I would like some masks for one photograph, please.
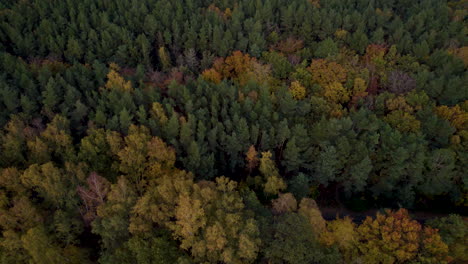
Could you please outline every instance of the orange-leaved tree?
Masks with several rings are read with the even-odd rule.
[[[356,229],[358,241],[357,245],[360,257],[363,263],[427,263],[448,263],[449,259],[448,254],[448,247],[442,241],[438,231],[429,227],[422,227],[420,223],[410,218],[407,210],[403,209],[396,211],[387,210],[385,214],[378,213],[375,219],[369,217]]]
[[[234,51],[231,56],[226,57],[225,59],[219,58],[214,61],[212,68],[206,70],[202,73],[202,77],[206,80],[211,82],[218,83],[223,79],[232,79],[236,81],[241,85],[245,85],[248,81],[254,81],[258,83],[266,83],[270,78],[270,69],[269,65],[260,64],[256,59],[248,54],[244,54],[240,51]]]

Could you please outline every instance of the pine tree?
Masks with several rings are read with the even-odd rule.
[[[328,38],[320,42],[316,50],[315,51],[315,56],[321,58],[326,58],[332,56],[330,57],[337,55],[339,50],[337,44],[330,38]]]
[[[124,108],[119,114],[119,118],[120,130],[122,133],[127,134],[129,126],[133,123],[132,122],[133,116]]]
[[[301,167],[302,161],[300,156],[299,149],[296,145],[296,141],[294,136],[288,142],[284,151],[282,164],[286,167],[286,171],[288,172],[292,172],[297,171]]]

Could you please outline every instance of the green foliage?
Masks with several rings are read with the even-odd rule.
[[[338,54],[339,51],[338,46],[331,38],[328,38],[320,42],[316,50],[315,51],[314,55],[319,58],[326,58],[330,56],[334,56]]]
[[[270,231],[270,236],[266,242],[264,253],[266,258],[273,263],[305,263],[335,263],[340,258],[339,253],[333,250],[322,249],[319,245],[317,238],[314,235],[313,226],[302,216],[296,213],[288,213],[278,217],[275,222]]]
[[[416,242],[404,233],[391,233],[396,237],[406,237],[404,242],[371,235],[366,228],[382,233],[392,223],[374,222],[356,227],[348,220],[327,225],[311,196],[325,204],[336,201],[347,206],[357,201],[359,207],[402,207],[463,210],[468,204],[466,166],[468,162],[466,9],[461,1],[351,1],[285,0],[269,1],[229,0],[217,1],[183,0],[56,1],[39,0],[33,1],[1,1],[0,6],[0,239],[0,263],[261,263],[375,263],[444,263],[445,248],[435,230],[422,227]],[[465,220],[452,216],[429,224],[438,227],[455,261],[466,262]],[[386,250],[396,245],[404,251]],[[402,228],[419,226],[411,222]]]
[[[434,219],[427,222],[427,225],[438,229],[443,241],[449,246],[449,252],[450,256],[454,258],[455,262],[460,263],[464,262],[468,260],[467,246],[468,242],[468,224],[467,220],[458,215],[452,214],[446,217]]]

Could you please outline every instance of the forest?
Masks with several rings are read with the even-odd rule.
[[[459,264],[468,263],[468,0],[53,0],[0,0],[0,263],[5,264],[245,264]]]

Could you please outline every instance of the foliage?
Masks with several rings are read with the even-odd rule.
[[[401,209],[395,212],[389,211],[384,214],[377,214],[376,219],[368,218],[357,228],[358,248],[362,256],[363,261],[367,263],[378,261],[384,263],[394,263],[415,260],[430,263],[448,263],[448,248],[446,244],[442,242],[441,238],[437,231],[429,227],[423,227],[416,221],[411,219],[405,209]]]
[[[454,262],[463,262],[468,260],[467,247],[468,238],[467,227],[468,223],[467,220],[458,215],[452,214],[448,216],[441,218],[431,220],[427,223],[430,227],[438,229],[443,242],[449,246],[449,252],[450,256],[454,259]]]
[[[466,24],[466,1],[354,1],[283,0],[271,1],[225,0],[221,1],[177,0],[57,1],[37,0],[33,1],[0,1],[0,233],[0,263],[377,263],[443,263],[447,261],[466,262],[466,227],[463,217],[453,216],[420,224],[410,219],[405,211],[391,212],[363,221],[346,219],[326,220],[333,217],[329,207],[323,215],[314,199],[325,205],[357,200],[372,207],[408,208],[427,211],[465,212],[468,201],[468,182],[466,172],[468,141],[467,116],[468,106]]]

